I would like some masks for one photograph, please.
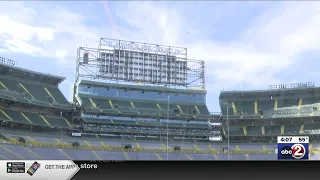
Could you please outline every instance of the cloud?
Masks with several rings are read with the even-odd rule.
[[[4,15],[0,16],[0,23],[4,25],[0,28],[0,39],[2,39],[4,48],[6,46],[8,50],[14,52],[19,52],[31,55],[31,54],[35,53],[39,53],[41,52],[41,48],[36,46],[34,46],[28,43],[34,36],[41,42],[48,40],[53,40],[53,30],[48,28],[34,27],[26,24],[20,23],[17,22],[13,20],[8,16],[2,16]]]
[[[99,34],[97,29],[88,27],[85,23],[87,18],[79,13],[75,13],[59,6],[42,3],[37,4],[32,2],[18,2],[10,3],[1,1],[2,9],[12,9],[0,13],[0,23],[4,25],[0,30],[0,39],[3,43],[3,45],[8,51],[17,52],[39,57],[57,58],[61,64],[70,64],[71,67],[75,63],[76,49],[80,46],[85,46],[86,44],[97,47],[97,43],[99,39]],[[43,11],[43,9],[49,10],[51,11]],[[26,8],[26,6],[30,6],[30,8]],[[0,49],[4,50],[6,49],[2,48]]]
[[[311,51],[316,53],[320,48],[318,43],[320,26],[318,23],[320,19],[319,2],[196,2],[164,2],[111,2],[107,4],[109,12],[104,11],[103,4],[97,2],[91,3],[77,2],[77,6],[71,2],[48,3],[18,2],[0,2],[0,23],[7,25],[0,29],[0,52],[12,52],[51,59],[57,59],[54,66],[65,69],[63,75],[73,79],[76,54],[76,49],[80,46],[87,46],[96,48],[100,37],[118,38],[127,40],[187,47],[189,58],[206,60],[206,70],[208,97],[217,99],[218,91],[222,86],[226,89],[239,89],[241,85],[251,88],[264,88],[269,84],[283,83],[300,80],[298,76],[290,78],[281,75],[296,64],[301,63],[302,59],[301,54]],[[308,58],[307,54],[302,58]]]
[[[254,18],[248,29],[244,30],[239,40],[226,43],[221,43],[209,40],[205,41],[201,41],[195,44],[190,44],[188,47],[192,56],[206,60],[207,64],[212,68],[210,75],[216,77],[219,83],[223,84],[229,88],[236,88],[232,85],[242,82],[254,87],[262,87],[272,83],[279,83],[282,81],[289,82],[290,80],[284,80],[276,76],[277,73],[285,70],[299,60],[295,57],[303,52],[311,50],[315,51],[319,50],[319,45],[317,42],[320,33],[316,33],[320,28],[316,22],[320,19],[319,17],[318,2],[307,3],[293,2],[285,2],[281,8],[275,8],[275,10],[270,10],[257,17]]]

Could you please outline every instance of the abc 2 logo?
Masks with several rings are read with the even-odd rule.
[[[293,144],[289,143],[285,143],[283,144],[278,144],[278,159],[287,159],[285,160],[292,159],[308,159],[309,155],[309,145],[304,143],[299,143]]]

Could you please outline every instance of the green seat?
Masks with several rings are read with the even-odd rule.
[[[311,105],[315,103],[316,103],[316,101],[314,97],[306,97],[302,99],[302,105]]]
[[[112,123],[110,119],[106,119],[96,118],[85,118],[86,122],[95,123],[108,123],[106,124]]]
[[[48,126],[44,120],[37,114],[26,112],[24,112],[24,113],[32,123],[37,125]]]
[[[279,99],[278,102],[278,108],[287,107],[297,106],[298,104],[298,100],[296,99]]]
[[[7,118],[1,111],[0,113],[0,120],[9,120],[9,118]],[[2,110],[3,110],[3,109],[2,108]]]
[[[304,134],[320,134],[320,123],[316,123],[318,124],[305,124],[304,127]]]
[[[99,107],[103,109],[112,109],[112,107],[111,107],[108,99],[104,99],[92,98],[92,99],[95,103],[97,107]],[[89,100],[89,102],[91,106],[91,102]]]
[[[238,126],[230,126],[229,129],[230,133],[229,131],[230,136],[243,136],[244,134],[243,135],[243,131],[242,127]]]
[[[24,91],[20,86],[16,80],[11,79],[4,77],[5,78],[0,78],[0,80],[9,90],[23,93]]]
[[[209,129],[209,125],[207,124],[187,124],[187,128],[202,129]]]
[[[193,114],[193,110],[195,110],[195,109],[194,105],[188,104],[190,105],[180,104],[179,105],[179,106],[185,115],[186,114]]]
[[[239,102],[236,106],[239,111],[242,111],[243,115],[248,115],[255,114],[254,103],[253,101],[243,101]]]
[[[228,116],[233,115],[233,110],[231,106],[232,105],[226,106],[225,106],[221,104],[220,103],[221,112],[225,117],[227,114],[230,115]],[[230,104],[231,104],[231,102],[227,102]],[[228,117],[230,118],[232,117]]]
[[[118,124],[130,125],[134,125],[137,123],[133,120],[113,120],[113,121],[115,125]]]
[[[279,125],[266,125],[264,126],[265,130],[265,135],[267,136],[271,136],[280,135],[281,133],[281,126]]]
[[[257,101],[258,109],[261,110],[269,110],[274,109],[274,100],[265,100],[263,101]]]
[[[141,101],[132,101],[134,104],[136,108],[148,108],[159,109],[156,104],[156,102],[152,101],[148,102],[148,101],[143,102]]]
[[[247,135],[250,136],[261,136],[262,135],[261,126],[247,126],[246,131],[247,129]]]
[[[112,100],[112,102],[114,106],[117,105],[120,107],[131,107],[130,101],[126,100]]]
[[[284,128],[284,134],[287,135],[299,135],[300,129],[300,125],[285,125]]]
[[[206,105],[197,105],[198,108],[201,114],[206,115],[210,115],[210,114]]]
[[[44,89],[44,86],[38,85],[36,84],[22,83],[24,86],[31,94],[34,98],[40,101],[46,102],[50,102],[51,97],[48,95]]]
[[[0,89],[0,98],[6,99],[9,100],[14,100],[14,98],[13,97],[17,95],[15,94],[11,91],[4,89]]]
[[[58,103],[63,104],[70,105],[70,104],[62,93],[59,89],[58,87],[46,87],[51,94]]]
[[[137,115],[141,113],[137,110],[139,109],[134,108],[130,108],[126,107],[128,108],[122,107],[120,107],[119,110],[122,114],[125,114],[130,116],[131,115]]]
[[[162,108],[160,109],[166,110],[168,107],[169,104],[169,110],[170,109],[176,108],[176,105],[172,104],[171,102],[168,104],[167,102],[156,102],[156,104],[160,104],[158,105]]]
[[[16,111],[8,109],[3,109],[4,112],[10,117],[11,117],[12,120],[16,122],[30,124],[30,122],[22,116],[20,112],[18,111]]]
[[[49,116],[45,117],[49,124],[54,127],[70,128],[69,124],[67,123],[65,119],[61,117],[56,117]]]
[[[139,121],[138,123],[139,125],[152,126],[160,126],[160,123],[157,121],[150,121],[152,122],[148,121]]]
[[[82,102],[81,106],[82,104],[82,107],[92,107],[91,102],[90,102],[88,97],[81,97],[80,95],[80,98]]]
[[[171,122],[169,124],[168,122],[168,126],[171,127],[184,128],[185,127],[183,123],[174,122],[176,123]],[[167,123],[161,123],[161,126],[166,127],[167,126]]]

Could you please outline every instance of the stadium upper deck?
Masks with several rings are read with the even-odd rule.
[[[227,106],[229,111],[229,118],[258,118],[256,117],[265,118],[290,117],[302,116],[307,117],[311,115],[314,116],[319,116],[320,93],[320,87],[307,87],[305,88],[287,89],[252,91],[237,91],[221,92],[219,99],[220,99],[221,112],[225,115],[227,114]]]
[[[242,140],[240,139],[266,141],[275,140],[275,136],[282,135],[291,135],[308,134],[314,140],[319,133],[320,125],[319,121],[320,111],[320,87],[300,87],[298,88],[277,89],[256,91],[237,91],[221,92],[220,97],[219,96],[221,110],[225,121],[225,134],[226,132],[226,120],[228,116],[230,127],[229,125],[230,136],[231,140]]]
[[[167,135],[167,130],[169,130],[169,136],[175,138],[184,138],[207,139],[212,133],[207,122],[211,117],[205,103],[206,90],[180,90],[161,87],[143,86],[125,85],[106,83],[102,83],[87,81],[81,81],[78,87],[77,99],[81,103],[82,109],[82,116],[84,120],[84,125],[87,130],[94,130],[104,134],[123,135],[131,135],[141,137],[153,136],[151,138],[160,138]]]
[[[0,98],[4,99],[24,103],[57,108],[71,109],[72,107],[58,88],[59,83],[61,83],[65,78],[47,74],[45,74],[28,70],[6,65],[7,64],[0,64]]]
[[[62,116],[62,112],[69,111],[69,112],[73,110],[72,106],[66,99],[59,89],[58,86],[65,78],[47,74],[32,71],[4,64],[0,64],[0,120],[2,120],[4,125],[8,125],[12,127],[18,127],[22,126],[33,129],[35,127],[46,127],[50,128],[54,127],[63,128],[70,128],[71,124]]]

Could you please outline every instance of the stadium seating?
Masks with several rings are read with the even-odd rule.
[[[228,114],[229,118],[231,118],[229,117],[233,114],[233,110],[231,106],[228,106],[220,105],[222,114],[226,117]]]
[[[274,101],[270,100],[265,100],[263,101],[261,100],[257,102],[258,109],[261,110],[269,110],[274,109]]]
[[[284,128],[284,134],[287,135],[298,135],[300,131],[300,125],[285,125]]]
[[[15,148],[16,146],[5,145],[1,144],[0,149],[0,158],[4,159],[4,160],[8,159],[13,160],[22,160],[25,158],[21,156],[25,154],[24,153],[21,155],[15,153]],[[21,146],[17,146],[17,148],[21,148]]]
[[[268,126],[270,125],[265,125],[264,127],[265,131],[265,135],[267,136],[276,135],[281,135],[281,126],[279,125],[272,125]]]
[[[137,89],[136,86],[125,85],[103,84],[99,83],[99,86],[104,86],[107,88],[97,87],[90,87],[97,82],[82,81],[79,86],[81,90],[78,94],[82,102],[82,106],[89,108],[93,108],[100,107],[104,110],[107,109],[114,109],[115,107],[122,116],[131,114],[135,115],[150,116],[163,116],[165,117],[169,115],[170,118],[174,118],[178,119],[179,117],[184,118],[186,114],[192,118],[194,114],[202,118],[202,116],[206,116],[203,118],[208,118],[210,114],[205,104],[197,103],[193,104],[189,103],[194,101],[183,98],[179,97],[179,93],[177,93],[170,98],[168,111],[168,101],[167,94],[158,91],[156,87],[153,88],[149,87],[143,87],[140,91],[136,90],[130,90],[130,88]],[[186,101],[184,102],[177,102],[179,101]],[[194,96],[190,96],[191,99]],[[87,108],[86,111],[90,111]],[[92,91],[93,93],[89,93]]]
[[[14,135],[0,136],[0,159],[56,159],[91,160],[237,160],[273,160],[277,158],[274,152],[275,144],[253,144],[264,141],[270,143],[265,137],[281,135],[314,134],[320,134],[320,124],[284,124],[267,122],[268,118],[276,118],[320,116],[319,103],[319,97],[300,96],[298,92],[292,95],[284,90],[280,92],[230,92],[220,95],[221,111],[224,117],[228,115],[230,119],[239,121],[237,125],[224,128],[224,132],[229,129],[230,137],[237,138],[245,136],[263,137],[261,141],[242,142],[236,143],[231,140],[228,148],[226,142],[218,143],[208,142],[208,138],[213,134],[207,122],[211,117],[205,102],[205,91],[179,90],[153,86],[140,86],[113,84],[95,84],[91,82],[86,84],[81,81],[78,88],[82,89],[76,95],[80,97],[82,104],[81,112],[76,112],[85,122],[76,125],[84,132],[82,136],[77,138],[61,135],[68,131],[62,131],[54,135],[34,134],[28,132],[24,135],[20,135],[20,130],[10,132]],[[54,83],[32,79],[32,75],[24,78],[8,75],[0,77],[0,98],[17,102],[33,103],[42,107],[59,108],[65,107],[70,105],[57,86],[57,79]],[[63,117],[37,114],[20,108],[20,110],[1,108],[0,115],[1,120],[23,123],[28,127],[35,125],[58,127],[49,129],[69,128],[73,126]],[[264,121],[257,123],[243,124],[240,120],[245,118]],[[20,136],[25,138],[27,142],[24,146],[17,145],[17,140]],[[126,150],[122,147],[127,144],[131,144],[133,149]],[[73,142],[79,142],[79,147],[72,147]],[[229,155],[225,152],[226,147],[231,151]],[[180,151],[175,149],[176,146],[182,147]],[[313,147],[320,147],[320,145],[314,144]],[[320,158],[314,155],[312,159]],[[168,141],[163,137],[169,136]],[[228,106],[222,103],[227,102]],[[88,89],[85,93],[83,89]]]
[[[99,118],[84,118],[86,122],[99,123],[112,123],[111,119],[103,118],[105,119]]]
[[[5,151],[9,152],[9,154],[13,154],[10,156],[15,158],[13,159],[42,159],[42,157],[38,157],[40,156],[30,151],[29,147],[20,146],[10,145],[4,145],[4,149],[2,146],[2,150]]]
[[[28,141],[30,140],[42,143],[57,143],[58,141],[59,140],[54,138],[50,138],[35,136],[26,136],[28,137],[27,140]],[[59,142],[61,142],[60,139]]]
[[[142,152],[138,153],[132,152],[127,152],[128,158],[131,160],[137,160],[135,159],[143,160],[163,160],[163,156],[162,158],[158,153]]]
[[[231,126],[229,127],[230,135],[231,136],[243,136],[244,135],[243,130],[243,128],[238,126]]]
[[[196,108],[197,106],[200,112],[200,114],[205,115],[209,115],[210,114],[208,110],[206,105],[197,105]]]
[[[296,99],[280,99],[282,100],[278,100],[278,108],[287,107],[299,106],[298,105],[298,100]]]
[[[131,151],[125,152],[118,151],[86,150],[74,148],[58,149],[60,148],[47,148],[35,147],[38,145],[28,146],[21,146],[8,144],[0,142],[0,159],[24,160],[33,159],[60,160],[66,160],[70,159],[75,160],[228,160],[228,156],[230,160],[276,160],[276,154],[250,154],[242,153],[241,150],[246,150],[260,152],[265,148],[271,150],[272,153],[276,145],[246,144],[230,144],[229,149],[239,151],[237,154],[231,153],[229,156],[224,153],[202,153],[200,154],[196,153],[172,152],[168,153],[154,152],[135,152]],[[33,136],[25,140],[29,141],[33,141],[47,143],[62,143],[70,144],[75,141],[75,138],[59,139],[59,142],[57,139],[50,137],[41,137]],[[169,142],[170,147],[179,146],[183,149],[196,149],[195,147],[203,149],[204,147],[209,145],[201,144],[197,145],[186,142]],[[121,147],[125,144],[131,143],[135,149],[137,146],[134,142],[126,141],[113,141],[107,140],[102,144]],[[166,149],[164,144],[156,146],[156,142],[139,142],[139,146],[144,148],[149,147],[157,149]],[[77,140],[82,145],[86,144],[93,145],[102,145],[101,140],[97,139],[89,138],[89,141],[79,139]],[[214,147],[218,150],[227,146],[222,144],[213,144],[212,147]],[[315,154],[311,157],[313,161],[320,159],[320,156]],[[313,147],[320,147],[320,146],[314,143]],[[7,135],[8,138],[11,135]]]
[[[35,153],[39,155],[42,159],[53,160],[69,160],[70,158],[66,155],[64,151],[56,148],[45,148],[33,147],[29,147],[30,150]]]
[[[50,87],[46,86],[46,87],[48,90],[52,95],[57,102],[61,104],[66,104],[66,105],[70,104],[65,97],[57,87]]]
[[[85,160],[89,160],[87,159],[94,160],[103,160],[102,157],[101,157],[96,153],[98,152],[86,150],[67,149],[63,149],[64,153],[68,156],[68,160],[70,157],[70,159]]]
[[[46,126],[58,127],[65,128],[70,128],[71,126],[71,124],[65,119],[61,117],[47,116],[43,116],[35,113],[27,112],[22,112],[14,110],[8,109],[0,109],[0,119],[12,121],[20,123],[30,124]]]
[[[126,158],[126,154],[122,152],[115,152],[101,151],[97,151],[97,152],[102,159],[111,160],[132,160],[130,159],[127,157]]]
[[[275,155],[250,155],[250,160],[277,160],[277,156]]]
[[[238,110],[243,112],[243,114],[248,115],[255,114],[254,105],[253,101],[242,101],[244,102],[240,102],[236,103],[236,107],[242,108],[240,109]]]
[[[45,126],[49,126],[49,124],[37,114],[27,112],[23,112],[28,119],[32,122],[32,124]]]
[[[93,106],[88,97],[83,97],[85,96],[82,97],[80,96],[82,102],[81,106],[82,104],[82,107],[92,107],[93,109],[94,105]],[[102,104],[101,104],[98,102],[99,103],[101,108],[103,108],[104,103]]]
[[[261,126],[247,126],[247,135],[250,136],[258,136],[262,135]]]
[[[320,115],[319,106],[319,99],[318,94],[312,94],[316,91],[318,91],[318,87],[306,88],[301,88],[293,89],[284,89],[260,91],[224,91],[220,93],[219,101],[223,118],[225,121],[227,115],[232,123],[229,128],[224,127],[223,131],[225,136],[227,135],[227,130],[230,130],[231,141],[244,142],[248,139],[252,142],[270,142],[272,137],[283,135],[320,134],[320,127],[318,123],[311,123],[311,116],[315,116],[316,122]],[[306,123],[303,123],[303,118],[306,117]],[[261,141],[256,139],[261,136]],[[253,160],[256,157],[252,156]]]
[[[244,150],[254,150],[259,151],[263,150],[263,145],[257,144],[258,145],[244,144],[239,144],[239,149]]]
[[[3,77],[5,78],[0,78],[0,82],[2,82],[2,83],[8,90],[16,92],[25,93],[25,92],[22,88],[18,83],[16,80],[10,79],[10,77]]]
[[[46,116],[45,118],[52,127],[58,127],[67,128],[71,128],[71,124],[65,119],[61,117]]]
[[[302,104],[305,105],[315,104],[316,102],[320,102],[318,101],[313,97],[306,97],[302,99]]]
[[[133,101],[134,106],[139,109],[144,109],[148,108],[153,109],[159,109],[156,102],[152,101]]]
[[[212,154],[191,154],[189,155],[193,158],[191,159],[203,161],[210,160],[218,160],[220,159],[216,159],[214,155]]]
[[[317,124],[305,124],[304,127],[304,134],[320,134],[320,125],[319,123]]]
[[[315,103],[319,102],[317,96],[308,93],[309,89],[307,88],[306,90],[302,89],[297,90],[293,89],[294,93],[291,92],[291,89],[286,91],[285,90],[259,91],[249,91],[221,92],[220,97],[220,105],[222,113],[225,117],[227,113],[225,108],[227,108],[225,104],[228,104],[229,108],[229,113],[230,119],[243,117],[241,118],[258,118],[255,116],[251,116],[254,114],[259,115],[263,118],[296,117],[303,117],[310,116],[312,112],[312,107],[317,106]],[[301,95],[298,94],[301,93]]]
[[[23,86],[24,90],[28,92],[28,94],[30,93],[34,98],[40,101],[46,102],[50,102],[49,100],[49,96],[44,89],[44,86],[34,84],[24,83],[25,82],[21,83]]]
[[[8,109],[2,109],[3,112],[7,115],[8,115],[8,117],[4,117],[5,119],[9,119],[7,118],[10,117],[10,119],[11,119],[16,122],[29,124],[33,124],[24,117],[23,116],[22,114],[17,111],[12,110]]]
[[[54,87],[51,85],[45,85],[45,84],[30,80],[19,80],[13,77],[9,76],[5,76],[5,77],[0,78],[1,85],[1,89],[6,89],[13,93],[9,93],[12,95],[18,100],[23,100],[21,101],[27,102],[26,97],[38,104],[47,105],[53,101],[55,103],[63,105],[67,105],[69,106],[70,104],[66,99],[58,88],[59,87]],[[15,91],[16,93],[15,95],[14,93]]]
[[[131,107],[130,101],[126,100],[122,100],[118,99],[119,100],[111,100],[114,106],[116,106],[120,107],[121,110],[121,108],[125,109],[129,107]]]

